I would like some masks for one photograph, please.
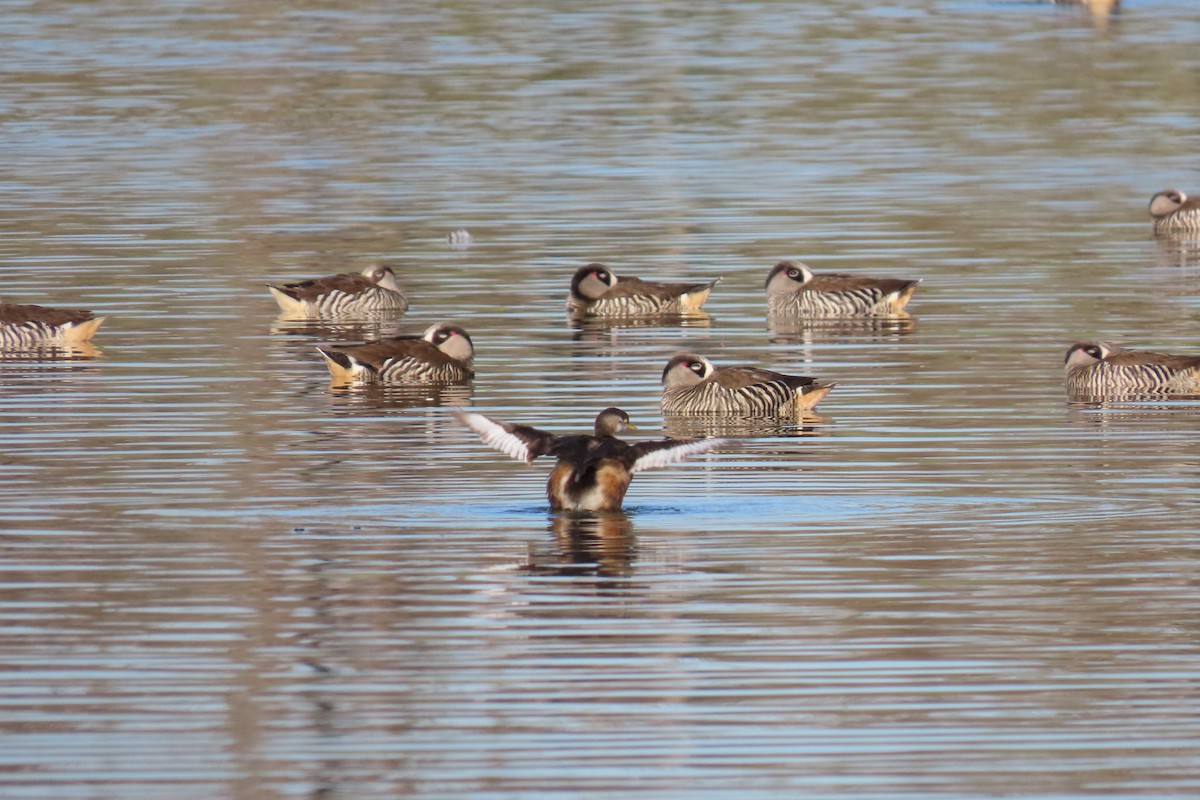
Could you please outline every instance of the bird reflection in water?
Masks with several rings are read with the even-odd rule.
[[[912,333],[915,327],[916,318],[904,312],[897,315],[854,318],[799,318],[787,315],[768,315],[768,326],[772,334],[771,342],[781,344],[806,344],[834,339],[861,338],[876,341],[897,340]]]
[[[620,317],[608,318],[568,315],[568,326],[574,330],[573,341],[613,345],[618,344],[621,328],[706,328],[711,327],[713,319],[706,311],[698,310],[684,314],[674,314],[638,317]]]
[[[562,512],[552,516],[548,529],[554,539],[549,543],[530,546],[526,571],[538,575],[628,577],[635,572],[633,565],[636,554],[636,541],[630,521],[624,512]]]
[[[467,384],[423,385],[398,385],[374,383],[361,384],[355,383],[348,384],[331,381],[327,390],[333,395],[351,400],[358,404],[377,409],[390,408],[454,407],[471,405],[472,386]]]
[[[683,414],[663,413],[663,430],[670,438],[764,438],[817,436],[826,435],[825,426],[830,422],[829,418],[813,415],[805,415],[800,418],[781,418],[777,416],[754,417],[750,416],[733,416],[721,413]]]
[[[271,325],[271,333],[278,335],[314,337],[329,341],[360,341],[373,340],[398,335],[405,321],[393,313],[381,313],[357,316],[350,318],[321,318],[289,316],[285,313],[278,316]]]
[[[1155,236],[1158,256],[1157,260],[1159,265],[1165,267],[1195,269],[1200,266],[1200,236],[1195,232],[1180,232],[1159,234]]]
[[[62,344],[46,345],[17,349],[0,349],[0,361],[9,362],[79,361],[85,361],[98,358],[101,354],[101,349],[89,341]]]

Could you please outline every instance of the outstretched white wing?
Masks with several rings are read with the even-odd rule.
[[[689,456],[706,451],[724,444],[726,440],[716,438],[712,439],[686,440],[667,440],[640,443],[634,447],[642,451],[629,468],[632,473],[665,466],[682,460]]]
[[[511,429],[514,426],[507,426],[481,414],[466,412],[460,409],[452,409],[451,413],[457,419],[480,436],[484,444],[515,459],[530,462],[539,454],[532,450],[529,442]]]

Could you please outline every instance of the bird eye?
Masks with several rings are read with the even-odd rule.
[[[1101,358],[1101,352],[1099,347],[1093,346],[1088,347],[1084,350],[1087,354],[1098,359]]]
[[[795,269],[789,269],[787,272],[788,277],[794,279],[800,277],[801,274],[799,270]]]
[[[697,373],[701,373],[704,371],[704,367],[703,363],[699,362],[691,362],[688,366],[689,369]]]

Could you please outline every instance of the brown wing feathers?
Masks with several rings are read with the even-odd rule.
[[[18,324],[28,322],[40,322],[47,325],[60,326],[69,323],[77,324],[94,318],[93,313],[86,310],[49,308],[41,306],[4,303],[0,303],[0,324]]]
[[[297,300],[315,301],[324,295],[334,291],[339,291],[349,294],[356,294],[375,285],[362,275],[353,273],[345,273],[286,284],[277,288]]]

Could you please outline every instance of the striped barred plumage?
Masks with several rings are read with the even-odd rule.
[[[464,328],[446,323],[431,325],[421,336],[402,336],[368,342],[358,346],[317,349],[325,358],[332,377],[337,383],[370,383],[381,382],[412,385],[433,385],[463,383],[473,379],[473,343]]]
[[[835,273],[817,275],[801,262],[784,261],[775,265],[769,273],[766,282],[769,315],[827,318],[870,316],[901,315],[920,281],[883,278],[875,278]]]
[[[811,317],[827,317],[866,316],[890,312],[891,308],[887,295],[878,289],[863,288],[843,291],[821,291],[802,289],[790,294],[777,294],[768,296],[768,311],[772,314],[797,315]]]
[[[104,319],[96,318],[90,311],[48,308],[43,306],[0,303],[0,349],[15,350],[31,349],[50,346],[68,346],[89,341]]]
[[[0,348],[7,349],[28,349],[48,345],[65,343],[65,329],[61,326],[54,326],[35,321],[23,323],[0,325]]]
[[[635,277],[618,277],[604,265],[593,263],[580,268],[573,276],[567,302],[568,309],[575,314],[604,317],[635,317],[659,315],[684,315],[698,312],[720,278],[704,283],[660,283],[642,280]]]
[[[404,295],[378,286],[368,286],[357,292],[349,292],[336,289],[320,296],[310,307],[316,313],[323,316],[333,316],[359,314],[367,314],[380,311],[405,311],[409,307]]]
[[[706,358],[690,353],[682,353],[675,356],[667,363],[662,375],[663,391],[660,405],[664,413],[687,414],[727,413],[748,416],[798,416],[813,409],[822,398],[833,388],[833,384],[821,384],[811,377],[789,375],[759,368],[742,366],[716,367]]]
[[[414,356],[401,356],[387,359],[378,367],[373,376],[374,380],[396,383],[417,384],[434,384],[457,383],[469,380],[474,375],[464,362],[448,361],[441,363],[433,363]]]
[[[408,301],[399,289],[394,272],[387,266],[370,265],[359,274],[347,273],[279,286],[267,285],[285,315],[331,317],[376,314],[382,312],[402,313],[408,309]]]
[[[1081,341],[1068,349],[1065,360],[1067,393],[1077,397],[1131,396],[1174,394],[1200,394],[1200,357],[1172,355],[1132,350],[1115,350],[1103,344]]]
[[[739,389],[726,389],[715,383],[706,383],[695,387],[664,390],[661,403],[662,411],[670,413],[712,413],[731,412],[753,416],[796,414],[796,392],[781,382],[769,381]]]
[[[587,313],[599,316],[642,316],[660,314],[679,314],[686,310],[679,298],[666,298],[647,295],[632,295],[612,298],[601,298],[587,306]]]
[[[1153,219],[1153,228],[1155,233],[1187,232],[1200,232],[1200,200],[1188,197],[1184,192],[1172,188],[1158,193],[1150,201],[1149,212]]]

